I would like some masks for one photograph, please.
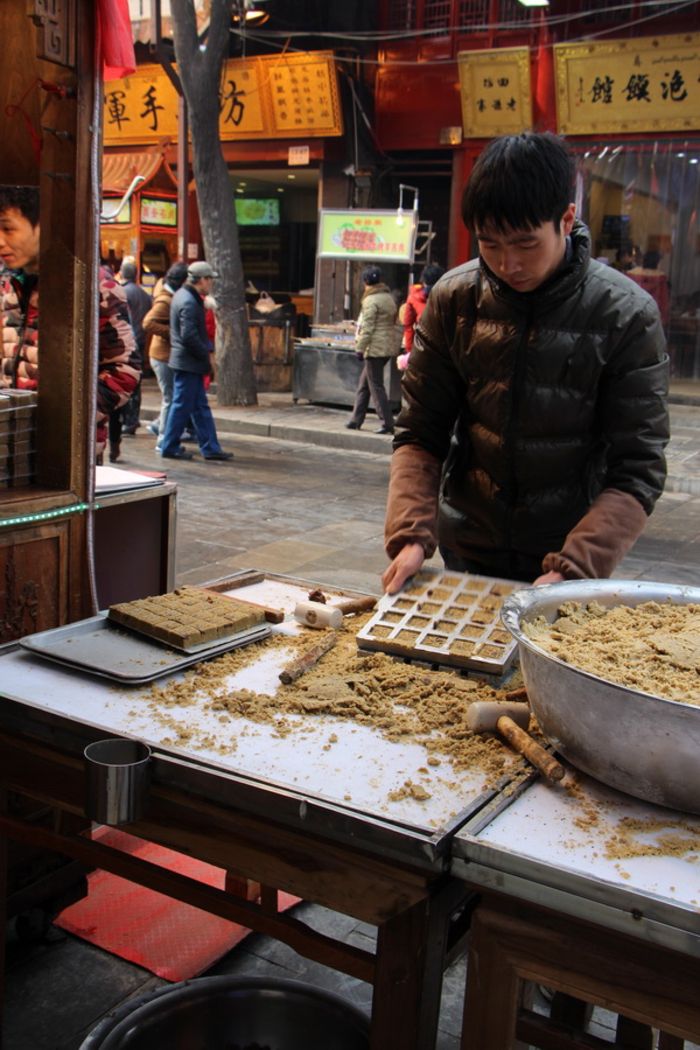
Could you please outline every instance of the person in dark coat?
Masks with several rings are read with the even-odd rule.
[[[664,448],[668,440],[668,360],[659,312],[652,298],[623,274],[590,258],[590,233],[575,217],[573,160],[562,140],[549,133],[528,133],[494,139],[478,159],[463,198],[463,219],[476,233],[480,256],[444,275],[434,287],[417,328],[409,365],[404,375],[402,408],[394,445],[385,530],[386,550],[392,562],[382,578],[386,591],[394,594],[438,546],[448,568],[541,583],[608,576],[637,539],[663,488],[666,470]]]
[[[145,359],[145,335],[142,324],[144,317],[151,306],[151,297],[146,290],[136,283],[137,271],[136,263],[131,259],[127,258],[122,261],[119,273],[120,282],[126,295],[130,321],[133,330],[140,367],[142,371],[147,363]],[[126,405],[118,412],[115,420],[110,419],[110,441],[118,440],[120,433],[130,436],[134,436],[140,424],[141,392],[141,381],[139,383]]]
[[[206,460],[226,461],[233,458],[233,454],[223,450],[218,440],[215,424],[207,399],[204,383],[204,377],[210,374],[213,348],[206,329],[204,300],[211,290],[213,279],[218,275],[206,261],[198,261],[189,265],[186,283],[173,295],[170,308],[170,365],[173,375],[173,397],[160,447],[160,455],[164,458],[191,459],[193,454],[180,447],[180,436],[189,418],[193,421],[200,451]]]

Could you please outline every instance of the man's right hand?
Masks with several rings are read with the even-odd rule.
[[[394,594],[399,591],[407,579],[419,571],[425,559],[425,553],[421,544],[406,544],[393,560],[382,576],[382,583],[386,594]]]

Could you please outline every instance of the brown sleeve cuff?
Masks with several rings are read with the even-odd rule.
[[[628,493],[613,488],[603,490],[593,503],[588,511],[567,536],[561,551],[548,553],[544,558],[542,564],[544,572],[558,571],[567,579],[594,578],[607,578],[640,536],[647,522],[647,514],[636,498]]]
[[[420,447],[413,445],[402,445],[393,452],[385,524],[385,550],[392,560],[408,543],[418,543],[422,545],[427,558],[431,557],[437,547],[437,516],[438,498],[442,465],[438,459]]]

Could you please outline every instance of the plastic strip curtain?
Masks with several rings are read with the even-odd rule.
[[[656,298],[668,338],[674,379],[700,380],[700,140],[653,140],[600,143],[576,146],[577,170],[576,194],[578,212],[591,229],[593,256],[623,271]]]

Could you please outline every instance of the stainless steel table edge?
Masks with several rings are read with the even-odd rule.
[[[566,871],[558,867],[519,856],[508,850],[480,842],[468,832],[463,831],[454,839],[450,871],[452,875],[474,886],[504,894],[692,956],[700,957],[700,910],[681,904],[671,904],[656,895],[642,893],[614,885],[604,880]]]
[[[476,799],[447,826],[431,834],[421,828],[387,818],[382,818],[317,795],[308,795],[272,781],[256,781],[253,777],[224,770],[213,764],[186,759],[158,748],[154,756],[153,781],[165,786],[182,788],[195,796],[269,819],[286,827],[306,830],[311,834],[347,845],[351,844],[378,857],[399,860],[421,869],[442,873],[448,870],[451,845],[456,831],[493,795],[490,791]]]
[[[394,857],[421,869],[441,873],[447,870],[451,843],[457,830],[504,789],[504,780],[474,799],[447,824],[435,831],[367,813],[316,795],[306,795],[286,785],[225,769],[212,762],[165,748],[159,744],[146,741],[154,753],[152,783],[181,789],[201,798],[219,803],[336,841],[351,843],[379,857]],[[0,728],[58,748],[79,759],[86,745],[105,737],[105,728],[86,720],[52,712],[23,701],[2,696],[0,690]],[[0,647],[0,653],[21,649],[17,642]]]
[[[210,588],[229,580],[244,585],[247,577],[262,576],[266,579],[292,585],[299,585],[313,589],[319,589],[333,597],[347,598],[356,597],[375,597],[379,602],[380,595],[367,591],[363,591],[353,588],[332,585],[303,577],[298,577],[252,567],[233,571],[224,575],[196,585],[202,588]]]

